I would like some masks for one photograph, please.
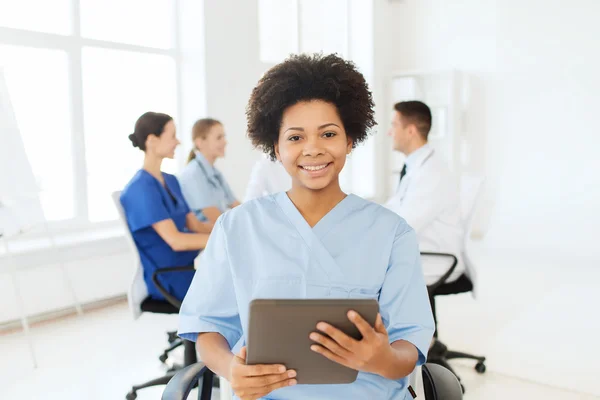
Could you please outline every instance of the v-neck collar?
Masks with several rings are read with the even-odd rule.
[[[144,169],[140,169],[145,173],[152,178],[155,182],[166,195],[173,207],[177,207],[179,201],[176,196],[173,190],[169,186],[168,180],[165,174],[161,170],[161,174],[164,180],[164,184],[158,179],[149,172]]]
[[[279,192],[276,196],[280,205],[282,205],[287,211],[295,216],[295,221],[300,224],[302,224],[313,231],[318,237],[322,237],[333,227],[335,222],[343,217],[346,213],[348,209],[347,205],[352,203],[355,200],[356,196],[352,194],[349,194],[340,201],[328,212],[312,227],[310,225],[291,200],[286,192]]]

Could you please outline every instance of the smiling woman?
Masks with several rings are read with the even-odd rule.
[[[321,100],[315,100],[307,102],[300,102],[288,108],[283,115],[281,133],[274,147],[277,159],[281,161],[287,172],[292,178],[293,184],[316,190],[326,188],[334,182],[344,166],[347,154],[351,151],[353,143],[352,139],[346,135],[344,125],[339,116],[335,105]]]
[[[283,115],[282,110],[301,102],[317,100],[333,105],[339,125],[351,141],[353,147],[367,139],[369,131],[375,125],[372,96],[362,75],[355,68],[353,64],[334,55],[322,56],[298,55],[274,67],[265,74],[261,80],[262,84],[254,89],[247,111],[249,136],[253,144],[271,156],[272,160],[276,159],[275,144],[279,142],[279,135]],[[305,69],[306,64],[318,61],[321,67],[311,70]],[[288,126],[304,129],[305,123]]]
[[[210,118],[204,118],[196,121],[192,129],[192,135],[193,147],[188,158],[188,163],[179,177],[181,183],[183,194],[191,209],[201,221],[209,221],[214,223],[222,213],[239,204],[224,176],[214,165],[217,159],[224,157],[227,143],[224,127],[220,121]]]
[[[138,171],[122,191],[120,199],[127,220],[127,224],[139,253],[144,270],[144,276],[149,294],[153,299],[162,300],[165,299],[152,280],[152,275],[157,269],[192,265],[200,250],[205,247],[211,227],[197,220],[183,197],[179,183],[175,176],[161,171],[161,165],[164,159],[172,159],[179,144],[173,119],[167,114],[151,112],[146,112],[137,120],[134,132],[128,136],[132,144],[144,152],[144,167]],[[170,294],[180,300],[184,297],[194,275],[193,270],[174,274],[163,274],[158,279]]]
[[[181,308],[179,333],[186,339],[195,340],[201,357],[211,370],[229,380],[238,398],[255,399],[266,396],[270,399],[323,399],[372,398],[405,399],[407,395],[407,377],[418,363],[424,362],[433,333],[433,320],[419,261],[419,251],[415,233],[399,215],[354,195],[346,195],[340,188],[339,175],[353,147],[364,140],[374,123],[371,94],[363,77],[353,64],[334,55],[293,56],[266,73],[253,91],[247,108],[249,136],[254,144],[281,162],[292,179],[292,188],[287,191],[249,201],[224,214],[218,219],[193,282]],[[333,361],[360,372],[356,381],[346,385],[296,385],[296,372],[279,365],[258,366],[245,364],[246,347],[232,349],[238,343],[243,346],[247,337],[249,303],[256,298],[320,299],[333,298],[373,298],[379,301],[380,315],[372,327],[354,312],[347,317],[362,332],[363,340],[354,340],[328,324],[318,324],[310,337],[312,345],[306,351],[313,351]]]

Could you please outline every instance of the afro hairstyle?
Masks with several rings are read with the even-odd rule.
[[[315,54],[300,54],[291,56],[281,63],[273,67],[264,74],[252,92],[246,110],[248,123],[247,132],[254,146],[270,156],[272,160],[276,159],[275,149],[284,111],[291,106],[304,101],[321,100],[335,105],[347,135],[352,141],[353,148],[367,138],[371,128],[375,126],[372,96],[364,77],[352,62],[345,60],[334,54],[329,55]]]

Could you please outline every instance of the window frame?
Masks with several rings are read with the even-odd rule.
[[[71,127],[72,162],[74,181],[74,218],[48,222],[48,228],[57,234],[66,234],[79,231],[101,229],[111,229],[120,225],[117,219],[99,222],[91,222],[89,218],[87,179],[87,168],[85,156],[86,145],[85,140],[83,105],[83,76],[82,51],[84,47],[90,47],[167,56],[173,59],[175,64],[176,100],[177,115],[181,115],[182,105],[181,60],[180,29],[178,23],[180,7],[180,0],[172,0],[171,5],[173,9],[173,41],[171,49],[165,49],[87,38],[81,36],[81,23],[80,0],[72,0],[70,8],[71,16],[71,34],[67,35],[27,30],[0,26],[0,44],[32,48],[64,51],[67,55],[68,61],[69,93],[70,97],[69,108],[71,119],[70,123]],[[44,235],[43,230],[33,230],[27,237]],[[181,160],[174,160],[180,166]]]

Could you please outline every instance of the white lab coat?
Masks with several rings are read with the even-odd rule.
[[[256,162],[252,170],[245,196],[244,201],[248,201],[263,196],[289,190],[291,187],[291,179],[287,172],[280,162],[273,162],[266,155]]]
[[[447,282],[455,280],[463,274],[465,269],[460,256],[463,238],[463,222],[461,216],[459,186],[456,178],[441,155],[427,144],[408,156],[406,161],[407,171],[395,193],[387,202],[385,206],[405,219],[416,231],[419,241],[420,251],[450,253],[457,256],[459,263]],[[441,258],[429,256],[422,256],[422,265],[427,285],[434,283],[447,271],[451,264],[448,258]]]

